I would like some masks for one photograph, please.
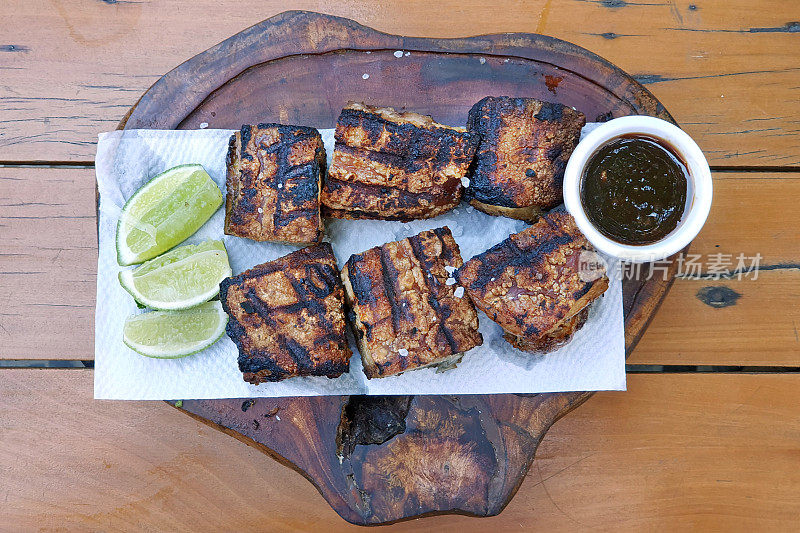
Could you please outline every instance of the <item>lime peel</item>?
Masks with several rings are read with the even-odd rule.
[[[146,262],[135,269],[121,271],[118,276],[121,285],[137,302],[153,309],[162,310],[174,310],[187,309],[201,304],[216,296],[219,291],[219,282],[232,275],[226,250],[222,241],[210,240],[199,244],[178,247],[165,254]]]
[[[130,316],[126,319],[123,330],[123,341],[131,349],[142,355],[153,358],[172,359],[184,357],[200,352],[215,343],[224,334],[228,318],[219,301],[211,301],[191,309],[179,311],[154,311]]]
[[[223,200],[221,191],[202,166],[198,164],[188,164],[172,168],[154,177],[134,193],[123,207],[117,227],[116,242],[118,263],[124,267],[151,259],[179,244],[198,230],[216,211],[221,205]]]

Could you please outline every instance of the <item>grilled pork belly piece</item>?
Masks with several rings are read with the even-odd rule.
[[[555,350],[569,342],[576,331],[583,327],[588,317],[590,307],[588,306],[569,319],[566,319],[552,331],[545,334],[537,338],[527,338],[523,336],[516,336],[505,332],[504,337],[511,345],[520,350],[535,353],[547,353]]]
[[[474,303],[505,330],[508,341],[517,348],[530,351],[545,352],[564,344],[584,323],[588,314],[588,305],[608,288],[608,279],[603,268],[581,273],[581,254],[594,251],[585,237],[578,229],[571,215],[559,209],[544,216],[536,223],[466,262],[455,275]],[[585,254],[583,259],[591,258],[591,254]]]
[[[459,297],[455,295],[456,285],[450,274],[463,264],[457,243],[446,226],[402,240],[388,243],[351,256],[341,273],[348,303],[353,311],[352,320],[365,372],[369,378],[383,377],[426,366],[438,366],[441,370],[454,366],[466,351],[482,344],[483,340],[478,330],[478,318],[473,304],[463,294]]]
[[[373,107],[357,103],[349,103],[338,118],[335,134],[335,147],[330,170],[324,181],[322,194],[323,214],[335,218],[357,219],[362,218],[406,221],[433,217],[457,207],[462,195],[462,182],[475,153],[477,136],[469,133],[462,127],[451,127],[436,123],[431,117],[409,112],[399,112],[387,107]]]
[[[465,195],[472,205],[489,214],[532,221],[544,210],[562,202],[562,187],[564,172],[567,162],[579,140],[581,130],[587,121],[582,113],[560,104],[544,102],[531,98],[487,97],[475,104],[469,112],[468,129],[481,137],[468,188]]]
[[[224,309],[230,317],[225,331],[239,349],[238,363],[245,381],[255,384],[278,381],[295,376],[325,376],[333,378],[349,371],[349,360],[352,354],[346,339],[344,308],[344,292],[335,258],[329,243],[323,243],[296,251],[276,260],[259,265],[236,276],[224,279],[220,285],[220,298]]]
[[[323,230],[319,200],[321,177],[325,173],[326,157],[324,146],[319,132],[313,128],[275,124],[245,125],[230,138],[227,160],[227,183],[225,233],[258,241],[269,241],[300,244],[311,244],[321,241]]]

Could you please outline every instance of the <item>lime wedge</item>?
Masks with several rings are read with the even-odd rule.
[[[210,240],[197,245],[187,245],[176,248],[165,254],[146,262],[134,270],[124,270],[119,273],[119,280],[124,289],[129,292],[138,303],[157,310],[177,310],[191,308],[209,300],[218,294],[220,281],[232,275],[225,247],[222,241]]]
[[[155,358],[180,358],[200,351],[215,343],[224,333],[228,318],[219,301],[211,301],[190,309],[179,311],[155,311],[131,316],[126,319],[123,331],[123,341],[130,348],[142,355]]]
[[[139,263],[153,258],[177,245],[197,231],[214,213],[222,203],[222,193],[201,165],[191,164],[174,167],[156,176],[134,193],[123,208],[117,228],[116,240],[118,264],[125,266]]]

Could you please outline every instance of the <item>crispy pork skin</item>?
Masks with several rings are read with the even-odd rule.
[[[255,384],[298,376],[325,376],[333,378],[349,371],[349,360],[352,354],[346,339],[344,307],[344,289],[330,244],[324,243],[293,252],[281,258],[257,266],[238,275],[224,280],[220,285],[220,297],[223,307],[230,317],[226,331],[239,349],[238,363],[245,381]]]
[[[258,241],[269,241],[299,244],[310,244],[321,241],[323,230],[320,208],[320,187],[326,164],[325,149],[319,132],[313,128],[275,124],[245,125],[231,137],[227,159],[227,183],[225,233]]]
[[[475,153],[477,137],[462,128],[445,126],[437,123],[430,117],[410,112],[398,112],[391,108],[374,107],[351,102],[343,110],[338,119],[335,136],[336,142],[330,170],[324,181],[322,195],[323,213],[333,218],[403,220],[430,218],[451,210],[461,201],[463,187],[462,182]]]
[[[534,337],[530,338],[523,336],[518,336],[507,333],[504,334],[504,339],[508,341],[514,347],[522,351],[537,353],[547,353],[553,351],[566,344],[571,340],[575,332],[579,330],[585,323],[588,318],[590,306],[587,306],[572,317],[564,320],[555,328],[551,331],[539,337]]]
[[[454,274],[476,305],[505,330],[507,338],[516,348],[533,351],[548,351],[566,342],[585,323],[586,315],[579,314],[608,288],[608,279],[604,269],[594,270],[590,276],[580,271],[581,254],[594,250],[578,229],[571,215],[561,210],[548,213],[533,225],[469,260]]]
[[[464,352],[483,343],[479,331],[476,309],[466,296],[459,297],[455,295],[456,284],[451,275],[462,263],[459,249],[448,227],[443,227],[370,249],[362,253],[351,256],[344,267],[342,275],[348,302],[353,311],[352,319],[366,375],[370,378],[384,377],[427,366],[450,367],[459,361]]]
[[[468,130],[480,136],[480,142],[470,177],[470,183],[465,194],[472,205],[486,213],[532,221],[544,210],[562,202],[562,188],[564,168],[579,139],[581,130],[586,123],[584,114],[564,105],[540,101],[532,98],[486,97],[474,105],[469,113]]]

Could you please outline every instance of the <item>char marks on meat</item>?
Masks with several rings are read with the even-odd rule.
[[[462,182],[475,153],[477,137],[461,128],[455,128],[436,123],[431,117],[409,112],[398,112],[391,108],[374,107],[351,102],[343,110],[337,122],[335,137],[336,142],[330,170],[323,184],[322,201],[324,215],[336,218],[359,219],[409,220],[433,217],[455,208],[462,198]]]
[[[482,343],[476,310],[469,299],[455,297],[456,284],[448,282],[449,272],[463,265],[459,250],[448,227],[422,232],[410,238],[385,244],[354,255],[347,261],[342,275],[348,301],[353,310],[353,323],[366,375],[371,378],[389,376],[408,370],[429,366],[447,367],[456,363],[464,352]]]
[[[277,381],[296,376],[324,376],[335,378],[349,370],[349,360],[352,354],[346,339],[344,307],[344,289],[330,244],[324,243],[293,252],[281,258],[257,266],[238,275],[224,280],[220,285],[220,297],[223,307],[230,317],[225,331],[237,345],[239,352],[238,364],[245,381],[255,384],[267,381]]]
[[[321,241],[323,230],[320,205],[320,187],[326,164],[325,149],[319,132],[313,128],[275,124],[245,125],[231,137],[227,158],[227,183],[225,233],[258,241],[269,241],[299,244],[311,244]]]
[[[561,203],[564,171],[568,160],[578,142],[581,130],[586,121],[582,113],[560,104],[545,102],[530,98],[486,97],[474,105],[469,113],[468,130],[480,136],[480,142],[470,176],[470,184],[465,194],[472,205],[490,214],[533,221],[542,211]]]
[[[583,311],[607,289],[609,280],[602,265],[590,272],[580,262],[595,258],[593,249],[585,237],[578,229],[571,215],[562,210],[554,210],[533,225],[469,260],[455,274],[476,306],[502,327],[506,333],[506,339],[519,349],[534,351],[549,351],[569,340],[572,334],[583,325],[587,316]]]

